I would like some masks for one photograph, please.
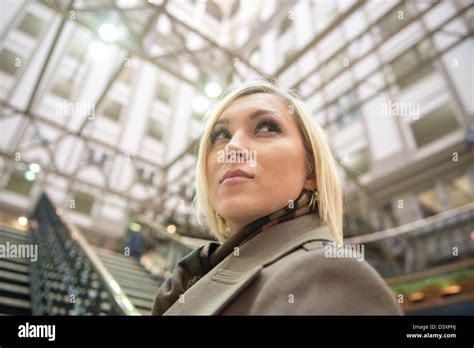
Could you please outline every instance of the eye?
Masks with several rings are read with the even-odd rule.
[[[264,133],[269,132],[281,133],[281,129],[277,122],[271,119],[264,119],[266,120],[262,120],[257,124],[255,133],[257,133],[263,130]]]
[[[221,128],[217,130],[212,132],[210,136],[211,144],[214,144],[217,140],[224,139],[230,139],[231,137],[230,133],[227,129],[223,128]]]

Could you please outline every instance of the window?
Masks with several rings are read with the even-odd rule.
[[[16,74],[21,63],[21,58],[16,55],[13,51],[4,48],[0,52],[0,70],[10,75],[14,75]]]
[[[98,149],[94,150],[95,149],[88,149],[86,152],[86,158],[85,160],[87,165],[96,165],[100,167],[100,168],[104,168],[107,162],[108,158],[109,157],[107,153]]]
[[[369,170],[370,166],[369,151],[367,147],[363,149],[350,154],[348,158],[345,162],[346,166],[359,175],[365,173]]]
[[[130,84],[133,78],[134,70],[134,69],[128,66],[124,66],[118,76],[118,80],[121,81],[126,84]]]
[[[325,80],[326,81],[330,80],[332,78],[340,72],[344,67],[348,66],[348,59],[345,54],[345,50],[341,50],[331,57],[323,67],[322,73]]]
[[[152,185],[154,181],[155,173],[154,171],[141,167],[137,169],[137,171],[138,179],[142,182],[144,182]]]
[[[18,27],[18,31],[19,30],[30,36],[35,38],[38,37],[41,32],[43,27],[44,27],[45,23],[43,20],[36,16],[28,12],[27,12],[25,16],[23,18]]]
[[[65,99],[69,99],[71,95],[72,92],[73,82],[65,77],[60,76],[56,78],[56,81],[51,90],[51,94],[52,93],[56,95]]]
[[[442,205],[438,197],[436,190],[432,187],[417,194],[417,199],[421,209],[423,217],[427,217],[441,213],[443,210]]]
[[[297,53],[297,50],[293,49],[291,49],[289,50],[284,53],[284,62],[290,61],[288,60]]]
[[[232,8],[231,8],[229,16],[232,17],[237,13],[240,8],[240,0],[233,0]]]
[[[74,210],[87,215],[90,215],[94,202],[94,196],[88,193],[79,191],[76,191],[73,198],[75,206]]]
[[[318,32],[325,30],[335,19],[339,13],[338,6],[337,2],[329,1],[313,0],[313,6],[317,15],[315,23]]]
[[[83,58],[83,56],[88,48],[88,41],[82,38],[78,38],[78,39],[72,41],[69,46],[68,50],[68,54],[74,58],[79,59],[79,60]]]
[[[171,90],[168,86],[161,84],[157,87],[157,88],[155,92],[155,97],[161,101],[167,104],[169,104],[171,99]]]
[[[454,131],[459,128],[459,124],[450,105],[448,104],[426,115],[410,124],[417,146],[420,147],[424,146]]]
[[[162,124],[162,123],[156,120],[152,119],[150,119],[150,121],[148,131],[148,135],[155,139],[159,141],[161,141],[163,136],[162,131],[163,133]]]
[[[35,181],[31,180],[27,180],[25,177],[25,173],[24,172],[19,170],[15,170],[10,177],[9,181],[5,189],[22,195],[28,196]]]
[[[456,208],[465,205],[469,203],[474,202],[474,193],[467,174],[456,177],[448,182],[446,187],[448,195],[449,202],[451,208]]]
[[[398,84],[400,88],[404,88],[434,71],[434,69],[429,59],[429,45],[428,41],[422,41],[396,58],[390,63]]]
[[[380,33],[382,40],[388,37],[398,30],[405,22],[415,15],[415,9],[412,3],[408,2],[402,2],[391,10],[380,19],[377,21],[376,26]]]
[[[160,59],[161,64],[162,63],[171,70],[174,71],[179,71],[181,68],[181,64],[178,56],[172,56],[174,57],[167,56],[169,57],[164,57]],[[175,41],[178,39],[171,39]]]
[[[119,119],[122,109],[123,106],[119,103],[118,102],[111,99],[106,99],[105,104],[103,111],[104,116],[105,116],[115,121]]]
[[[361,113],[359,108],[355,108],[355,105],[357,105],[358,101],[357,95],[355,90],[351,89],[340,96],[336,101],[334,105],[336,116],[335,122],[338,128],[344,128],[348,124],[356,120],[361,118]]]
[[[206,8],[206,12],[219,21],[219,22],[223,20],[223,15],[220,7],[216,3],[212,1],[208,1],[207,4]]]
[[[289,30],[292,25],[292,20],[288,17],[290,16],[284,16],[286,17],[282,20],[278,29],[278,35],[279,37],[283,35]]]

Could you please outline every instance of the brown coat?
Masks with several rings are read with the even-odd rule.
[[[354,258],[326,258],[322,240],[333,240],[329,230],[326,226],[320,226],[319,219],[314,215],[305,215],[268,228],[261,232],[241,246],[237,252],[231,254],[185,292],[184,296],[169,308],[163,315],[342,315],[346,314],[363,315],[397,315],[402,314],[400,307],[395,300],[383,280],[373,268],[365,261],[361,262]]]

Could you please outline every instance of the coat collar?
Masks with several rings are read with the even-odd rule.
[[[321,224],[316,214],[308,214],[281,223],[264,230],[246,242],[227,257],[184,293],[184,297],[176,301],[163,315],[214,315],[220,311],[248,285],[251,281],[257,277],[263,268],[295,250],[307,242],[321,240],[334,240],[328,227]]]

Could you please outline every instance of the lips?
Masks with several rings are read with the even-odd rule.
[[[240,169],[233,169],[235,170],[230,170],[226,171],[219,181],[219,184],[223,183],[226,179],[231,178],[237,177],[254,178],[254,175],[251,174],[244,171]]]

